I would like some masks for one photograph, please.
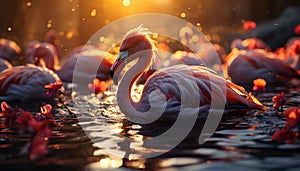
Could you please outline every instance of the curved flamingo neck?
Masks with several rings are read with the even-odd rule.
[[[139,54],[137,62],[126,72],[122,78],[119,87],[118,85],[117,95],[117,99],[119,107],[122,112],[133,116],[142,117],[146,114],[141,112],[140,112],[133,106],[138,106],[139,102],[134,102],[131,97],[131,94],[130,94],[132,86],[134,83],[149,66],[151,64],[152,54],[152,49],[150,49],[143,52],[139,52]],[[134,60],[137,56],[135,54],[128,57],[128,61]]]

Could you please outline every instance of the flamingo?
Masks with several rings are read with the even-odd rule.
[[[4,59],[11,63],[17,63],[17,62],[19,59],[20,55],[22,51],[20,47],[15,41],[3,38],[0,38],[0,58]]]
[[[295,78],[299,79],[300,75],[297,71],[288,65],[283,63],[281,60],[277,59],[276,54],[259,49],[253,50],[235,50],[230,53],[228,59],[227,63],[228,75],[234,83],[244,86],[251,86],[253,81],[258,78],[263,78],[267,83],[267,85],[271,84],[282,83],[286,82],[289,79]]]
[[[43,66],[48,68],[49,69],[54,70],[58,68],[58,56],[56,52],[55,48],[52,44],[48,43],[34,42],[30,42],[32,43],[28,44],[27,51],[26,49],[28,63],[34,64],[38,66]]]
[[[58,67],[57,56],[55,49],[52,44],[46,43],[39,43],[39,42],[29,47],[28,54],[29,54],[28,59],[29,62],[38,66],[42,66],[55,71],[63,82],[68,82],[77,81],[78,84],[82,81],[92,82],[95,77],[99,78],[101,81],[105,81],[110,80],[109,68],[110,68],[115,57],[109,53],[100,50],[90,45],[85,46],[81,46],[75,49],[71,52],[70,56],[67,60],[62,67]],[[73,79],[74,72],[76,72],[76,79]],[[74,70],[76,66],[76,71]]]
[[[95,77],[100,79],[102,81],[106,81],[111,79],[109,70],[112,65],[112,61],[116,58],[111,54],[97,49],[91,49],[89,48],[84,50],[80,53],[74,54],[67,60],[61,68],[61,69],[56,71],[56,72],[64,82],[68,82],[84,80],[91,82]],[[76,71],[76,79],[75,80],[73,79],[74,71]],[[94,69],[97,68],[96,70]],[[76,66],[76,70],[75,69]]]
[[[153,42],[149,36],[150,32],[145,28],[140,26],[127,32],[122,41],[120,48],[120,52],[115,62],[110,69],[115,84],[118,84],[118,77],[126,63],[135,59],[139,56],[137,62],[122,76],[117,92],[117,101],[121,112],[127,115],[140,118],[147,118],[152,116],[143,113],[149,110],[150,106],[149,102],[151,101],[155,103],[151,108],[155,108],[162,103],[160,97],[149,96],[154,90],[158,89],[160,94],[164,94],[167,101],[167,105],[163,116],[168,115],[175,115],[180,109],[181,103],[179,86],[176,85],[176,81],[170,77],[170,73],[174,74],[187,81],[183,85],[183,91],[189,94],[193,93],[190,85],[194,80],[196,83],[196,90],[200,95],[199,104],[194,105],[192,101],[187,104],[183,104],[188,108],[199,109],[199,118],[207,116],[202,112],[209,108],[211,101],[211,87],[216,87],[218,90],[225,85],[227,94],[226,95],[226,108],[253,108],[260,109],[265,108],[257,99],[246,92],[243,88],[232,83],[219,76],[212,70],[203,66],[198,66],[178,65],[172,66],[155,71],[148,79],[145,84],[139,101],[134,101],[131,96],[130,92],[133,84],[151,64],[154,46]],[[224,98],[220,93],[218,98]]]
[[[57,87],[51,87],[50,86],[48,90],[46,85],[50,85],[56,83],[60,81],[59,77],[52,71],[44,67],[40,67],[28,64],[27,66],[16,66],[5,70],[0,73],[0,101],[11,101],[15,100],[23,102],[28,102],[34,100],[44,100],[53,97],[53,90],[51,89]],[[51,94],[46,92],[52,92]]]

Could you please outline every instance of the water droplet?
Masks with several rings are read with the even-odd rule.
[[[90,14],[92,17],[96,16],[97,11],[95,10],[97,9],[93,9]]]
[[[32,6],[32,2],[28,1],[26,4],[27,7],[31,7]]]
[[[83,16],[82,21],[85,21],[85,18]]]
[[[71,11],[74,12],[75,12],[75,8],[72,8]]]
[[[130,0],[123,0],[123,6],[128,7],[126,6],[130,6],[131,3]]]
[[[185,18],[186,17],[186,13],[182,12],[181,11],[180,16],[181,18]]]

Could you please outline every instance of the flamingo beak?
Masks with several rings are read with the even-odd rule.
[[[113,81],[115,85],[118,85],[118,78],[121,71],[123,67],[119,68],[122,63],[125,66],[124,62],[125,60],[128,56],[128,51],[123,51],[121,52],[120,52],[114,64],[111,66],[110,70],[110,74]]]

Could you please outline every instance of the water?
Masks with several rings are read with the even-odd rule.
[[[140,125],[129,122],[123,114],[118,112],[115,98],[112,93],[108,92],[103,95],[85,94],[76,94],[73,99],[68,96],[63,97],[64,105],[58,102],[55,112],[55,117],[58,125],[52,128],[53,134],[48,145],[49,154],[38,160],[30,162],[26,156],[20,156],[19,152],[30,138],[29,134],[19,134],[13,130],[4,128],[3,121],[1,117],[0,144],[0,164],[1,170],[25,170],[108,170],[176,170],[245,170],[282,170],[295,171],[300,169],[300,140],[292,144],[287,144],[271,141],[272,132],[284,127],[285,119],[280,112],[272,110],[264,112],[254,110],[250,111],[235,111],[224,116],[215,133],[203,145],[197,142],[204,120],[197,121],[193,129],[186,139],[173,149],[169,151],[164,151],[163,146],[156,146],[152,144],[144,144],[143,140],[150,138],[159,134],[169,128],[170,124],[163,122],[146,125]],[[267,106],[273,106],[271,100],[273,96],[284,90],[287,98],[287,104],[283,107],[300,106],[300,88],[293,88],[286,90],[282,87],[278,87],[258,94],[259,99]],[[139,156],[130,156],[126,149],[132,152],[140,150],[145,155],[152,152],[166,152],[160,156],[148,159],[129,159]],[[126,159],[119,156],[126,156]]]

